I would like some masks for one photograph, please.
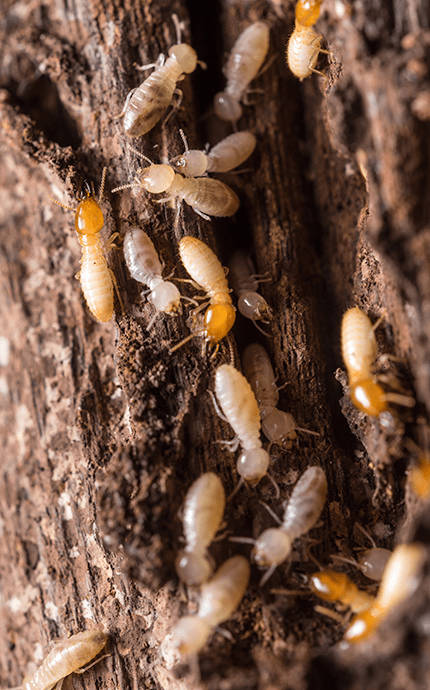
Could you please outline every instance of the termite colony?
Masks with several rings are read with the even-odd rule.
[[[188,234],[178,243],[178,264],[186,273],[182,279],[203,294],[183,295],[173,281],[163,277],[163,266],[152,238],[142,228],[132,225],[122,237],[125,262],[131,278],[144,286],[143,294],[154,310],[146,329],[153,329],[155,319],[181,315],[183,300],[195,303],[186,316],[191,331],[168,349],[169,357],[197,336],[204,345],[201,357],[208,356],[211,378],[209,389],[216,412],[235,435],[232,440],[219,440],[233,452],[240,448],[236,463],[240,486],[244,483],[256,493],[262,480],[269,476],[272,444],[291,450],[301,433],[318,436],[319,432],[297,424],[292,414],[279,408],[279,391],[269,354],[260,343],[249,344],[242,353],[243,375],[233,361],[214,364],[223,342],[227,342],[237,317],[231,294],[235,290],[239,314],[251,320],[262,334],[268,337],[275,315],[271,306],[259,292],[259,285],[271,277],[256,274],[250,255],[241,249],[232,255],[228,274],[213,249],[201,240]],[[185,545],[177,551],[176,575],[186,587],[200,587],[198,613],[180,618],[164,641],[165,654],[172,650],[181,657],[193,656],[202,649],[219,624],[229,619],[245,594],[250,576],[250,564],[242,554],[230,557],[217,569],[210,550],[223,519],[226,502],[223,484],[216,474],[209,471],[196,478],[184,497],[182,519]],[[204,219],[233,217],[240,205],[239,197],[229,185],[209,175],[234,171],[252,156],[258,140],[251,131],[235,131],[208,150],[190,149],[185,134],[180,130],[185,150],[165,163],[155,163],[138,151],[148,164],[136,171],[133,180],[111,190],[114,194],[131,189],[165,197],[153,199],[159,203],[173,202],[177,205],[176,226],[182,201]],[[329,602],[337,602],[355,614],[344,635],[349,644],[368,638],[393,608],[416,589],[424,556],[421,544],[403,544],[391,552],[375,546],[356,560],[338,556],[337,561],[357,568],[370,579],[382,581],[376,596],[359,589],[346,573],[327,568],[308,574],[307,592]],[[262,587],[280,564],[290,562],[295,540],[305,541],[323,514],[328,490],[326,474],[312,457],[288,496],[282,495],[285,504],[282,521],[266,506],[279,525],[262,530],[259,535],[230,537],[230,542],[252,544],[251,561],[266,570],[260,583]],[[391,413],[389,404],[412,406],[415,402],[407,395],[384,390],[373,371],[377,353],[375,329],[366,313],[354,306],[345,313],[341,327],[341,350],[348,377],[350,400],[357,410],[373,418]],[[128,94],[121,114],[125,136],[135,140],[149,132],[162,118],[174,98],[177,83],[195,70],[199,62],[193,47],[181,41],[181,26],[176,19],[178,37],[167,59],[160,55],[156,62],[143,68],[155,70],[135,89]],[[100,206],[105,184],[105,169],[98,198],[89,187],[77,206],[75,225],[82,251],[80,276],[81,288],[91,314],[100,322],[110,321],[114,312],[114,275],[109,269],[100,235],[105,220]],[[257,78],[269,51],[269,26],[259,20],[249,26],[238,36],[224,70],[226,79],[225,90],[214,97],[214,112],[219,118],[234,125],[240,120],[250,83]],[[24,682],[23,689],[46,690],[70,673],[81,671],[104,647],[108,636],[99,631],[88,631],[57,644],[35,674]],[[315,68],[324,38],[313,29],[320,13],[321,0],[298,0],[295,10],[295,26],[287,46],[287,65],[300,81],[320,71]],[[418,495],[429,495],[429,461],[421,462],[410,479]],[[265,449],[260,431],[269,443]],[[273,479],[278,499],[281,491]]]

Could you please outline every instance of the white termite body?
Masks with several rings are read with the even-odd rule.
[[[366,313],[361,310],[357,307],[353,307],[345,312],[342,320],[341,343],[343,359],[350,381],[353,381],[371,377],[371,369],[377,354],[377,345],[373,325]]]
[[[162,267],[154,245],[146,233],[139,228],[134,227],[127,230],[124,239],[124,255],[126,264],[132,278],[148,287],[150,291],[148,299],[153,305],[157,312],[161,311],[170,314],[176,314],[180,309],[180,302],[181,296],[179,290],[173,283],[162,278]]]
[[[238,296],[238,311],[245,317],[254,321],[261,320],[267,323],[272,317],[272,311],[265,299],[257,292],[259,281],[255,276],[255,270],[251,258],[244,251],[238,250],[233,256],[229,264],[232,286]]]
[[[269,27],[263,22],[255,22],[242,32],[234,44],[224,71],[227,81],[225,90],[217,94],[214,99],[214,112],[220,118],[227,121],[235,122],[242,116],[242,109],[240,102],[245,94],[251,81],[256,77],[263,63],[269,48]]]
[[[261,423],[259,410],[256,398],[248,381],[240,372],[231,365],[223,364],[217,368],[215,376],[215,392],[217,400],[224,415],[236,434],[237,444],[241,444],[242,452],[237,461],[237,469],[240,476],[254,486],[267,474],[270,458],[269,454],[263,449],[260,437],[260,429]]]
[[[109,635],[99,630],[92,630],[79,633],[57,643],[36,671],[24,679],[23,685],[12,690],[51,690],[67,676],[78,671],[96,657],[105,646]]]
[[[139,137],[150,131],[160,119],[172,101],[177,82],[196,69],[197,63],[197,56],[193,48],[187,44],[180,43],[169,48],[169,58],[164,63],[164,55],[158,62],[154,71],[128,96],[123,110],[124,120],[124,132],[131,137]]]
[[[244,595],[248,585],[250,574],[250,567],[248,561],[243,556],[236,556],[229,559],[220,567],[209,581],[202,585],[199,608],[197,615],[184,617],[178,621],[171,634],[171,643],[181,656],[186,656],[198,653],[203,648],[212,632],[217,626],[231,617]]]
[[[281,526],[277,528],[271,528],[264,531],[255,542],[253,553],[254,560],[260,567],[268,567],[272,570],[286,559],[290,554],[293,542],[297,538],[307,533],[318,521],[325,503],[327,492],[327,480],[324,472],[320,467],[312,466],[303,473],[295,486],[286,506]]]
[[[352,564],[356,567],[368,578],[375,581],[380,581],[387,563],[392,554],[391,551],[385,548],[377,547],[372,547],[361,552],[357,561],[341,556],[332,556],[333,560]]]
[[[207,555],[207,548],[212,541],[221,523],[225,506],[225,494],[223,486],[218,476],[211,471],[200,476],[191,486],[187,493],[184,503],[182,520],[186,546],[178,555],[176,562],[176,568],[179,578],[188,585],[199,585],[206,581],[212,573],[212,567]]]
[[[321,48],[321,44],[323,40],[323,36],[315,31],[311,26],[303,26],[296,22],[295,28],[289,40],[287,50],[287,63],[292,73],[301,81],[312,74],[315,68]]]
[[[180,173],[188,177],[198,177],[209,173],[221,173],[230,171],[236,168],[251,156],[256,146],[256,138],[250,131],[240,131],[232,134],[222,140],[207,153],[200,150],[189,150],[187,144],[184,153],[173,159],[171,163]]]
[[[234,191],[220,180],[207,177],[193,178],[187,178],[175,172],[171,166],[166,164],[151,164],[150,166],[138,170],[135,181],[131,184],[123,185],[111,191],[116,192],[130,187],[135,188],[142,188],[149,193],[156,194],[165,192],[168,196],[164,198],[162,202],[175,201],[183,201],[189,205],[200,215],[206,218],[211,216],[220,217],[232,216],[238,210],[240,202]]]

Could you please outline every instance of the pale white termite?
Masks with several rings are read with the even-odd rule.
[[[96,200],[95,195],[88,190],[84,199],[78,204],[75,214],[75,228],[81,248],[81,267],[78,276],[80,280],[82,291],[89,309],[94,317],[101,322],[108,322],[112,317],[114,305],[113,292],[113,287],[116,283],[114,274],[109,268],[106,261],[104,243],[99,235],[104,225],[104,218],[100,203],[103,194],[106,172],[104,167],[98,200]],[[68,210],[75,210],[57,201],[56,201],[54,202]]]
[[[385,567],[392,553],[389,549],[378,547],[372,547],[372,548],[364,550],[358,557],[357,561],[337,555],[331,556],[332,560],[348,563],[356,567],[368,578],[375,581],[381,580]]]
[[[206,581],[212,573],[212,567],[207,555],[207,548],[213,539],[221,523],[225,506],[225,494],[223,486],[218,476],[211,472],[207,472],[197,479],[191,486],[187,493],[184,503],[182,520],[186,546],[178,555],[176,562],[176,568],[179,578],[188,585],[199,585]]]
[[[301,80],[309,76],[314,72],[324,77],[323,73],[315,69],[315,66],[320,52],[327,53],[328,51],[321,49],[321,43],[324,37],[312,28],[319,16],[320,10],[321,0],[299,0],[296,5],[295,15],[296,14],[295,28],[289,40],[287,48],[286,57],[288,66],[292,73]]]
[[[198,62],[196,53],[190,45],[181,42],[180,31],[180,26],[175,15],[172,16],[176,19],[177,36],[178,43],[169,49],[169,56],[166,61],[162,53],[155,64],[145,66],[141,69],[155,67],[155,71],[141,83],[139,87],[130,91],[126,99],[123,111],[119,117],[124,116],[124,132],[131,137],[139,137],[150,131],[161,118],[163,114],[171,103],[176,89],[176,83],[195,70]]]
[[[112,190],[113,193],[129,188],[142,188],[151,194],[168,193],[166,197],[157,202],[163,203],[175,200],[179,202],[183,201],[192,207],[196,213],[209,221],[210,216],[223,217],[234,215],[239,207],[239,199],[232,189],[219,180],[207,177],[187,178],[180,175],[168,164],[152,164],[148,167],[138,170],[134,182],[130,184],[123,185]]]
[[[342,355],[347,372],[349,381],[350,396],[353,403],[359,410],[371,416],[377,416],[388,409],[387,402],[391,402],[402,405],[411,406],[415,404],[413,399],[408,396],[395,393],[386,393],[376,381],[372,373],[372,366],[377,354],[377,346],[374,332],[379,322],[373,325],[367,315],[360,308],[355,307],[346,311],[342,319],[341,338]]]
[[[215,394],[225,420],[230,424],[236,435],[232,442],[227,442],[233,453],[240,444],[242,451],[237,461],[237,472],[243,480],[255,486],[267,473],[270,457],[267,451],[263,449],[260,437],[260,428],[261,424],[259,408],[254,394],[250,385],[246,378],[233,365],[223,364],[217,368],[215,376]]]
[[[297,438],[296,430],[318,436],[316,432],[297,426],[294,418],[291,414],[278,409],[279,393],[270,359],[264,347],[259,344],[255,343],[246,347],[242,357],[242,364],[244,372],[255,394],[260,410],[263,433],[270,442],[281,445],[286,442]]]
[[[181,173],[188,177],[197,177],[202,176],[209,172],[212,173],[221,173],[230,171],[236,168],[251,156],[256,146],[256,138],[251,132],[247,131],[236,132],[222,140],[208,152],[200,150],[189,150],[187,141],[181,129],[180,131],[185,147],[185,152],[170,161],[171,165]]]
[[[137,281],[147,286],[150,292],[148,299],[155,308],[157,312],[161,311],[170,314],[174,314],[180,311],[180,302],[181,296],[179,290],[173,283],[162,278],[162,267],[154,245],[146,233],[139,228],[134,227],[127,230],[124,239],[124,253],[125,261],[131,276]]]
[[[234,253],[229,265],[232,286],[238,296],[238,311],[245,317],[252,320],[258,329],[265,335],[268,335],[255,323],[260,320],[267,324],[272,317],[272,310],[264,298],[257,292],[258,288],[259,282],[263,282],[267,279],[256,275],[252,261],[249,255],[242,250],[239,250]]]
[[[348,642],[358,642],[370,636],[391,611],[396,606],[412,594],[417,589],[419,582],[419,573],[426,557],[426,549],[423,544],[417,543],[403,544],[396,547],[386,565],[378,592],[373,604],[370,608],[354,617],[345,633],[344,639]]]
[[[258,21],[252,24],[240,34],[232,49],[227,63],[223,71],[227,80],[226,90],[217,94],[214,99],[214,112],[220,118],[227,121],[235,122],[242,116],[242,109],[240,102],[245,94],[250,83],[257,75],[269,49],[269,29],[266,23]]]
[[[36,671],[25,678],[22,685],[10,690],[54,690],[60,690],[64,678],[73,673],[80,673],[86,671],[82,668],[96,657],[105,646],[109,635],[99,630],[92,630],[75,634],[69,638],[56,643],[53,648]]]
[[[171,644],[181,656],[189,656],[197,653],[203,648],[214,629],[221,623],[229,619],[238,606],[244,595],[248,585],[250,574],[250,567],[248,561],[243,556],[236,556],[229,559],[220,567],[209,581],[202,585],[198,613],[194,616],[187,616],[180,619],[170,634]]]
[[[172,353],[195,336],[203,336],[208,343],[215,344],[217,352],[218,344],[230,331],[235,321],[235,309],[232,304],[230,293],[224,269],[214,252],[202,241],[194,237],[186,236],[179,241],[179,251],[182,263],[194,282],[206,292],[208,299],[199,306],[194,312],[194,316],[205,308],[203,327],[193,330],[191,334],[173,347],[169,352]]]
[[[295,539],[307,533],[315,525],[319,518],[325,503],[327,492],[327,480],[324,472],[320,467],[311,466],[302,475],[295,486],[285,508],[283,519],[278,528],[271,528],[264,530],[256,540],[241,537],[231,539],[235,541],[254,544],[252,555],[258,566],[268,568],[261,582],[262,585],[268,580],[276,568],[290,555],[293,543]]]

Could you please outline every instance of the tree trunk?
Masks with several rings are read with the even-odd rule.
[[[369,643],[348,651],[329,647],[341,638],[345,626],[315,612],[315,599],[272,594],[270,588],[306,589],[304,577],[315,569],[312,555],[326,566],[332,553],[353,557],[357,546],[369,546],[355,523],[365,526],[380,546],[391,548],[401,538],[430,539],[430,511],[417,503],[406,483],[407,469],[414,461],[407,438],[421,446],[430,403],[430,226],[429,221],[430,11],[425,0],[363,0],[360,4],[326,0],[317,26],[333,55],[318,61],[329,80],[314,75],[301,84],[291,76],[284,62],[284,46],[293,24],[293,3],[168,1],[106,0],[7,2],[1,24],[1,238],[2,279],[0,373],[4,460],[0,476],[0,567],[3,628],[0,637],[0,684],[14,686],[43,657],[52,642],[98,623],[109,631],[111,657],[72,681],[73,688],[295,688],[428,688],[428,638],[429,574],[413,601],[399,608]],[[159,206],[146,193],[105,194],[105,236],[137,224],[151,235],[168,272],[184,277],[176,245],[183,233],[207,240],[226,265],[232,250],[241,247],[252,252],[258,272],[271,274],[260,290],[275,311],[269,340],[239,316],[234,331],[236,357],[250,341],[262,341],[270,352],[280,383],[289,382],[280,397],[280,407],[293,413],[299,425],[320,433],[318,437],[301,434],[289,449],[274,448],[271,473],[281,489],[280,500],[266,478],[255,490],[242,488],[228,504],[225,517],[230,534],[252,536],[274,523],[260,501],[279,511],[297,477],[311,464],[320,464],[327,473],[330,494],[311,550],[305,539],[263,589],[256,567],[242,606],[227,625],[233,640],[215,634],[199,657],[199,674],[193,665],[170,669],[159,649],[176,618],[194,607],[199,595],[180,589],[173,565],[182,535],[179,512],[188,485],[206,469],[219,473],[228,494],[236,484],[235,456],[216,443],[232,433],[214,414],[209,394],[216,366],[230,356],[225,346],[216,360],[204,356],[198,338],[169,356],[168,348],[187,334],[186,317],[159,316],[147,331],[153,312],[124,266],[121,250],[108,254],[124,304],[110,324],[98,324],[90,317],[74,276],[79,266],[79,248],[73,228],[73,214],[54,206],[52,198],[76,207],[76,191],[86,178],[97,184],[106,164],[108,190],[130,181],[141,162],[127,144],[118,115],[128,92],[142,80],[134,65],[152,63],[176,41],[172,13],[189,22],[184,35],[208,66],[182,81],[182,107],[135,145],[155,162],[182,152],[178,129],[183,128],[193,149],[213,144],[232,131],[211,113],[212,95],[222,88],[225,53],[248,23],[262,18],[270,24],[272,64],[258,80],[239,127],[255,131],[259,144],[244,174],[222,178],[239,192],[242,207],[232,220],[203,221],[186,205],[175,227],[173,210]],[[417,399],[414,410],[395,408],[386,426],[355,411],[348,399],[339,348],[341,313],[355,303],[382,323],[377,332],[379,351],[396,355],[401,361],[380,363],[390,382]],[[223,540],[210,549],[217,564],[238,551],[249,556],[249,548]],[[353,568],[349,574],[362,588],[375,589]]]

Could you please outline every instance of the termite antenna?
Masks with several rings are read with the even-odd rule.
[[[50,201],[55,204],[59,206],[68,211],[75,211],[75,208],[69,206],[53,198],[50,198]]]
[[[354,526],[364,534],[364,536],[368,539],[371,544],[373,548],[376,548],[376,543],[372,536],[371,535],[360,523],[356,522],[355,522]]]
[[[127,141],[127,148],[137,155],[138,157],[142,159],[146,162],[149,162],[150,166],[154,164],[152,160],[148,157],[139,151],[129,143]]]
[[[179,131],[180,136],[184,145],[185,152],[188,152],[189,150],[187,139],[183,130],[183,129],[180,128]]]
[[[229,537],[228,541],[230,541],[236,543],[250,544],[253,545],[255,544],[255,540],[253,538],[247,537]]]
[[[134,183],[130,183],[130,184],[123,185],[115,188],[111,190],[111,193],[116,193],[125,189],[140,188],[142,187],[142,185]]]
[[[199,333],[191,333],[182,340],[171,348],[169,350],[169,354],[171,354],[180,348],[185,344],[195,337],[196,336],[201,334]]]
[[[182,31],[184,30],[185,26],[185,21],[180,22],[176,13],[172,13],[172,20],[175,27],[176,32],[177,44],[180,44],[182,39]]]
[[[411,408],[415,406],[415,399],[410,396],[394,393],[385,393],[384,396],[386,401],[402,406],[409,407]]]
[[[302,431],[300,432],[306,433],[310,435],[316,436],[320,436],[321,434],[318,432],[304,428],[299,426],[295,426],[295,430]]]
[[[107,173],[107,167],[105,166],[102,171],[102,175],[101,180],[99,193],[98,200],[99,204],[101,202],[103,195],[105,186],[105,182]]]

